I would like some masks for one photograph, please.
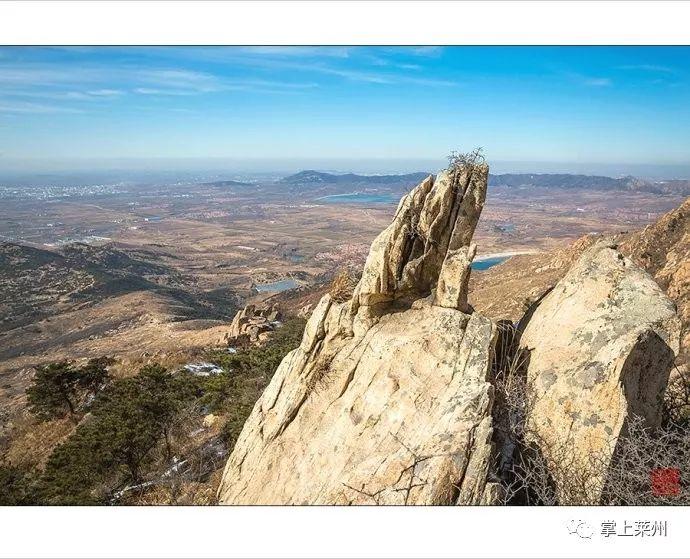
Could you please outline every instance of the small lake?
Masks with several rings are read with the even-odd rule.
[[[381,193],[383,194],[355,192],[355,193],[331,195],[318,198],[317,200],[329,203],[343,203],[366,204],[397,204],[401,196],[395,195],[391,193]]]
[[[472,263],[471,268],[479,271],[488,269],[507,260],[510,257],[504,256],[502,257],[496,257],[488,258],[481,260],[476,260]]]
[[[279,281],[268,283],[255,285],[256,290],[261,293],[262,292],[281,292],[286,290],[295,288],[299,286],[298,282],[290,278],[279,280]]]

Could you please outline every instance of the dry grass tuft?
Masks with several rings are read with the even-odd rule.
[[[332,360],[332,356],[326,356],[319,359],[315,364],[310,372],[306,382],[308,392],[312,392],[318,389],[327,387],[327,377],[330,370]]]
[[[357,284],[357,278],[353,272],[349,270],[341,270],[334,278],[331,284],[329,292],[330,295],[333,300],[338,303],[342,303],[350,299]]]

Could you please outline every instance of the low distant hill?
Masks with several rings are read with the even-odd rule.
[[[242,187],[255,186],[251,183],[246,182],[231,180],[221,180],[223,181],[218,181],[202,183],[202,186],[208,186],[220,188],[227,187]]]
[[[536,187],[570,189],[617,190],[636,191],[663,194],[675,194],[690,195],[690,181],[686,180],[658,181],[651,181],[630,176],[619,178],[615,178],[603,176],[575,174],[500,174],[489,176],[489,186],[516,187]]]
[[[524,186],[570,188],[589,188],[601,190],[614,190],[625,189],[630,177],[616,179],[604,176],[595,176],[576,174],[498,174],[500,175],[489,175],[489,186],[496,186],[519,187]]]

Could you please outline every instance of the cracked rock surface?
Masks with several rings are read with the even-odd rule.
[[[493,389],[488,379],[496,326],[478,314],[467,314],[467,277],[474,249],[469,247],[486,194],[488,167],[478,165],[443,172],[428,178],[402,199],[392,224],[373,242],[361,279],[350,301],[336,303],[326,294],[310,317],[300,347],[287,355],[249,417],[226,466],[219,491],[221,504],[469,504],[483,502],[491,454]],[[444,278],[438,294],[439,275]]]
[[[531,403],[527,420],[529,436],[544,454],[557,489],[567,481],[569,468],[587,471],[594,456],[604,472],[612,458],[618,437],[624,433],[626,421],[632,414],[642,417],[651,428],[660,425],[661,403],[675,355],[678,351],[680,323],[676,315],[675,306],[649,274],[619,252],[612,243],[600,242],[587,250],[533,311],[521,337],[520,346],[529,352],[526,371]],[[594,476],[587,491],[595,502],[603,489],[604,479]]]

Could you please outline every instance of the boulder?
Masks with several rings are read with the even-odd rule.
[[[488,167],[480,164],[453,169],[429,177],[402,199],[392,223],[373,243],[360,280],[350,300],[339,303],[326,294],[315,307],[307,323],[301,345],[286,356],[246,422],[226,466],[218,494],[221,504],[475,504],[492,502],[498,490],[486,481],[492,453],[492,415],[493,389],[489,381],[496,329],[492,322],[467,308],[466,278],[474,251],[469,246],[486,194]]]
[[[230,330],[226,336],[228,343],[236,343],[244,340],[254,343],[264,343],[268,338],[267,334],[273,331],[279,322],[281,315],[277,308],[273,305],[265,308],[258,308],[254,305],[249,304],[237,312],[230,326]]]
[[[587,250],[547,295],[526,315],[521,324],[520,348],[527,353],[526,376],[529,397],[526,438],[541,453],[547,464],[561,504],[593,504],[598,503],[605,488],[605,472],[614,456],[617,439],[625,434],[626,423],[633,415],[640,416],[652,427],[659,425],[663,395],[678,346],[679,324],[674,305],[650,275],[620,253],[612,243],[600,242]],[[577,498],[568,486],[574,471],[592,473],[585,488],[580,488]]]

